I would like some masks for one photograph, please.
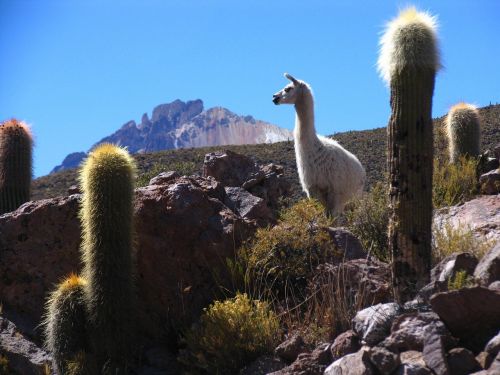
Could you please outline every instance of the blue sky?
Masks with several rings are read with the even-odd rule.
[[[16,117],[31,123],[36,139],[34,162],[35,177],[46,174],[70,152],[87,150],[92,144],[132,119],[139,121],[144,112],[151,113],[154,106],[175,100],[203,99],[206,107],[223,106],[241,115],[250,115],[292,130],[294,119],[293,106],[273,106],[271,95],[287,83],[282,74],[286,71],[310,83],[315,93],[317,133],[324,134],[385,126],[389,115],[389,92],[375,70],[379,35],[385,23],[396,15],[399,9],[411,4],[439,16],[439,32],[444,70],[438,75],[434,100],[434,116],[442,116],[456,101],[469,101],[481,106],[500,101],[500,21],[500,0],[387,1],[281,0],[226,1],[222,0],[0,0],[0,120]]]

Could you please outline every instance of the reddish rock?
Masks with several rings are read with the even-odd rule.
[[[359,239],[355,236],[347,229],[343,227],[337,227],[335,228],[329,227],[328,232],[336,249],[340,252],[343,260],[346,261],[356,259],[363,259],[368,257],[368,255],[364,248]]]
[[[444,341],[442,336],[437,334],[431,334],[425,338],[423,352],[423,357],[427,367],[433,371],[437,375],[447,375],[451,374],[450,371],[446,356],[446,351]]]
[[[370,361],[377,369],[382,375],[390,375],[400,364],[400,358],[398,353],[391,351],[384,347],[380,346],[376,346],[371,348],[368,352]]]
[[[485,194],[494,195],[500,193],[500,170],[496,169],[497,170],[492,170],[486,173],[481,175],[479,180],[481,188],[481,193]]]
[[[264,227],[275,221],[273,213],[268,207],[263,199],[251,194],[245,189],[237,187],[225,187],[225,194],[224,204],[237,214],[247,220],[254,221],[260,226]]]
[[[265,355],[258,358],[253,362],[240,371],[239,375],[260,375],[267,374],[278,371],[286,367],[286,363],[279,358],[267,355]]]
[[[476,267],[474,272],[474,276],[481,285],[487,286],[496,281],[500,281],[500,241],[494,248],[487,252]]]
[[[300,335],[294,335],[289,338],[279,345],[275,350],[275,354],[286,362],[291,363],[296,360],[299,354],[306,352],[305,343]]]
[[[151,179],[150,180],[148,185],[163,185],[168,183],[169,182],[181,176],[175,171],[166,171],[168,172],[163,172],[156,176]]]
[[[229,285],[230,279],[225,266],[226,258],[233,259],[237,248],[256,228],[237,215],[215,197],[224,194],[224,189],[212,179],[189,177],[179,177],[162,184],[136,189],[135,214],[137,260],[137,283],[140,333],[142,337],[165,339],[179,323],[189,324],[212,299],[218,296],[222,287]],[[40,323],[46,297],[61,278],[80,269],[79,253],[80,235],[80,226],[78,218],[78,194],[67,197],[26,203],[15,212],[0,216],[0,299],[4,305],[27,318],[33,326]]]
[[[406,364],[412,366],[418,366],[425,367],[425,363],[424,359],[423,354],[422,352],[413,350],[408,350],[410,351],[405,351],[401,353],[400,354],[400,360],[402,365]]]
[[[464,348],[455,348],[450,350],[448,354],[447,359],[449,365],[450,371],[452,375],[467,375],[473,372],[477,371],[481,369],[479,364],[475,358],[472,352]]]
[[[500,292],[483,287],[475,287],[434,294],[430,301],[433,309],[439,316],[454,336],[460,339],[463,346],[476,352],[480,352],[491,338],[497,334],[500,321]]]
[[[299,374],[306,375],[323,375],[323,373],[332,360],[329,344],[321,344],[310,353],[301,353],[291,365],[269,375],[295,375]]]
[[[369,360],[368,352],[364,349],[360,349],[357,353],[347,355],[339,359],[334,362],[325,370],[324,375],[343,375],[347,374],[352,375],[372,375],[376,374],[376,372]]]
[[[358,335],[352,330],[349,330],[337,336],[334,342],[331,347],[331,349],[333,360],[336,360],[348,354],[356,353],[361,348]]]

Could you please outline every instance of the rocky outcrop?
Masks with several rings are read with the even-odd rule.
[[[96,143],[93,147],[99,143],[107,142],[126,147],[130,153],[149,152],[180,148],[225,145],[257,144],[282,141],[293,138],[292,133],[288,130],[262,121],[256,120],[251,116],[240,116],[222,107],[212,108],[204,111],[203,103],[200,99],[186,102],[179,100],[166,104],[161,104],[154,108],[150,120],[145,113],[138,125],[135,121],[126,122],[120,129]],[[67,156],[62,164],[54,168],[51,173],[77,166],[85,157],[87,153],[74,153]]]

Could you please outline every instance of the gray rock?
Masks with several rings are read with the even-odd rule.
[[[473,372],[477,371],[481,369],[479,364],[475,358],[472,352],[464,348],[455,348],[450,350],[447,357],[447,360],[451,374],[454,375],[467,375]]]
[[[361,349],[356,353],[347,355],[337,360],[327,367],[324,373],[324,375],[373,375],[376,373],[369,359],[368,353],[365,349]]]
[[[393,375],[432,375],[432,372],[426,367],[421,365],[415,364],[408,364],[404,363],[406,364],[401,364],[394,373]]]
[[[375,345],[382,341],[389,334],[393,320],[400,314],[401,310],[398,304],[394,303],[386,303],[372,306],[357,312],[352,321],[354,331],[358,334],[362,341],[371,346]]]
[[[169,171],[167,172],[163,172],[149,180],[149,185],[163,185],[181,176],[175,171]]]
[[[476,360],[479,364],[482,369],[487,369],[491,364],[494,358],[494,357],[489,354],[489,353],[482,351],[484,352],[480,352],[475,358]]]
[[[348,354],[356,353],[361,348],[358,335],[352,330],[349,330],[337,336],[331,347],[331,349],[333,360],[336,360]]]
[[[410,351],[405,351],[401,353],[400,354],[400,358],[401,364],[405,364],[415,366],[425,367],[425,363],[424,359],[423,354],[422,352],[413,350],[408,350]]]
[[[297,358],[291,365],[269,375],[295,375],[299,374],[308,375],[322,375],[326,368],[332,361],[330,348],[330,344],[324,343],[319,345],[310,353],[300,353]]]
[[[487,286],[492,283],[496,281],[500,280],[500,241],[496,246],[487,252],[481,260],[475,269],[474,273],[474,277],[478,280],[481,285]]]
[[[243,188],[237,187],[225,187],[226,196],[224,200],[224,204],[236,213],[245,219],[250,220],[254,220],[261,226],[265,226],[273,221],[273,214],[266,204],[264,200],[258,197],[253,195]]]
[[[367,257],[367,252],[366,252],[358,238],[345,228],[341,227],[327,229],[332,239],[334,244],[338,250],[342,253],[344,260],[363,259]]]
[[[496,169],[481,175],[479,180],[481,187],[481,193],[489,195],[495,195],[500,193],[500,170]]]
[[[306,351],[305,345],[303,340],[301,336],[296,334],[286,340],[279,345],[275,350],[275,354],[280,358],[289,363],[293,362],[297,359],[298,355]]]
[[[401,364],[399,354],[391,351],[384,347],[379,346],[375,346],[368,351],[370,361],[378,370],[382,375],[389,375]]]
[[[500,291],[500,280],[496,281],[492,283],[488,286],[488,289],[499,291]]]
[[[286,367],[286,363],[280,359],[269,355],[265,355],[258,358],[253,362],[240,371],[240,375],[260,375],[272,373],[280,370]]]
[[[430,369],[437,375],[449,375],[450,372],[446,357],[446,351],[442,336],[436,334],[432,334],[427,336],[424,342],[423,355],[426,366]]]
[[[488,353],[493,357],[494,357],[499,353],[500,349],[500,332],[490,340],[487,344],[484,350],[484,351]]]
[[[9,369],[23,375],[46,375],[48,370],[52,369],[52,359],[49,354],[32,342],[19,331],[14,323],[0,316],[0,351],[8,360]]]

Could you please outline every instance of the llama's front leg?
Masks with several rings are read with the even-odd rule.
[[[327,206],[327,213],[331,218],[338,216],[342,211],[344,206],[343,201],[339,195],[333,193],[335,192],[331,191],[327,194],[326,200],[327,202],[326,208]]]
[[[328,196],[327,191],[316,186],[315,186],[308,188],[308,194],[309,198],[312,198],[317,199],[328,211]]]

